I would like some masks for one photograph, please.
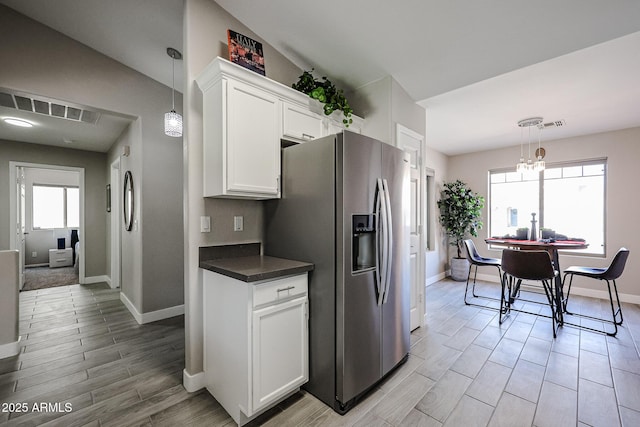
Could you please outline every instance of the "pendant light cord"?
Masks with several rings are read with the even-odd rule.
[[[172,111],[175,111],[175,58],[176,57],[172,56]]]
[[[529,124],[528,129],[528,159],[530,162],[531,158],[531,149],[530,144],[531,146],[530,135],[531,127]]]

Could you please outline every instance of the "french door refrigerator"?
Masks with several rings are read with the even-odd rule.
[[[409,279],[409,164],[408,154],[388,144],[348,131],[282,149],[282,198],[267,202],[265,209],[265,254],[311,262],[316,266],[309,276],[309,381],[304,388],[338,412],[345,413],[373,386],[407,358],[410,338],[409,309],[410,298]]]

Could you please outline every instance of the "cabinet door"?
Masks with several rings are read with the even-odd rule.
[[[304,142],[319,138],[323,136],[323,117],[306,109],[287,103],[283,103],[283,136]]]
[[[308,381],[308,336],[307,313],[307,298],[303,297],[261,309],[253,312],[252,351],[252,404],[254,413]]]
[[[253,196],[277,197],[279,188],[280,152],[279,99],[270,93],[240,82],[229,80],[227,87],[227,151],[226,156],[227,178],[227,189],[231,194]]]

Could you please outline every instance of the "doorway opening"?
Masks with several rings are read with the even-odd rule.
[[[20,266],[20,290],[32,290],[85,282],[84,209],[84,168],[20,162],[10,162],[10,222],[14,228],[14,236],[10,240],[10,249],[19,250]]]

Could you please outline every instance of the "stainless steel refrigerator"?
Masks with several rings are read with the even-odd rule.
[[[409,315],[410,294],[409,283],[409,164],[408,154],[388,144],[348,131],[282,149],[282,198],[266,203],[265,254],[311,262],[316,266],[309,277],[309,381],[304,388],[340,413],[346,412],[371,388],[397,366],[406,360],[409,349],[410,332]]]

